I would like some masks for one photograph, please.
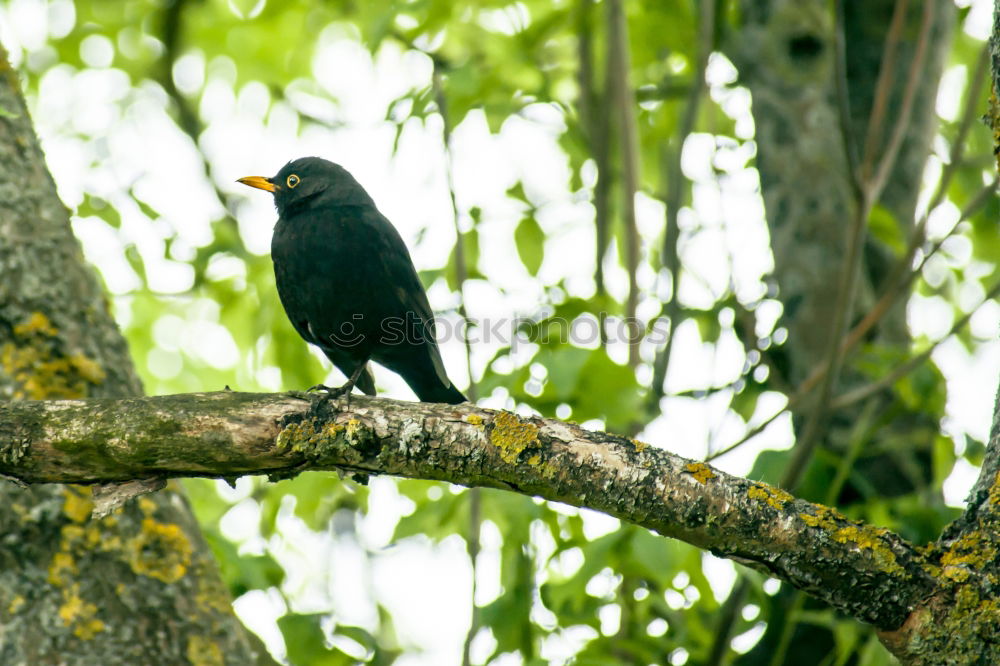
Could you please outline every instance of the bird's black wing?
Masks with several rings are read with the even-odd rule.
[[[423,346],[427,351],[437,377],[445,387],[451,387],[434,335],[433,326],[434,316],[422,284],[416,271],[406,245],[393,225],[376,209],[372,206],[364,216],[364,223],[372,228],[374,237],[379,245],[377,255],[382,268],[387,276],[404,313],[412,313],[419,321],[425,342]]]
[[[320,348],[327,357],[345,376],[350,377],[363,358],[359,358],[331,344],[328,330],[324,334],[326,322],[316,311],[325,309],[326,300],[330,297],[329,287],[315,280],[331,251],[315,238],[302,233],[315,231],[300,218],[291,223],[279,219],[272,242],[272,258],[274,262],[276,285],[283,307],[294,329],[307,342]],[[369,395],[376,395],[374,379],[369,365],[358,378],[356,386]]]

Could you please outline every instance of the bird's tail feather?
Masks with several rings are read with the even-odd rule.
[[[425,402],[456,404],[460,404],[469,400],[449,382],[448,386],[435,382],[425,384],[419,387],[413,387],[420,401]]]
[[[370,364],[366,364],[366,367],[359,377],[355,385],[364,393],[369,396],[376,396],[376,391],[374,379]]]

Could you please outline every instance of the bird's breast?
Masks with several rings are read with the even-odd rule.
[[[278,293],[290,316],[294,313],[316,325],[317,321],[349,320],[360,311],[370,318],[382,315],[380,306],[391,287],[381,267],[374,244],[364,238],[364,228],[329,214],[309,219],[309,215],[300,215],[289,220],[280,220],[272,238],[271,251]]]

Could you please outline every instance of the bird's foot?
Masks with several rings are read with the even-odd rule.
[[[346,395],[346,408],[350,409],[350,396],[354,386],[349,383],[339,387],[330,387],[323,384],[317,384],[307,389],[307,392],[323,392],[319,399],[313,403],[310,409],[310,416],[315,417],[319,416],[320,411],[332,400],[337,400]]]

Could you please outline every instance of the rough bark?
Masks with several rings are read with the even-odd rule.
[[[334,469],[357,475],[386,474],[505,489],[595,509],[730,558],[788,582],[858,618],[884,628],[895,628],[935,588],[934,561],[890,531],[847,519],[834,509],[801,500],[766,484],[738,478],[637,441],[554,420],[527,418],[468,405],[449,406],[355,397],[347,411],[313,407],[317,398],[302,394],[254,394],[223,392],[112,400],[84,400],[14,403],[0,408],[0,442],[9,443],[0,453],[0,473],[26,481],[92,483],[158,476],[233,476],[262,472],[278,478],[308,470]]]
[[[943,664],[1000,664],[1000,575],[1000,426],[1000,399],[995,406],[992,429],[985,459],[979,478],[970,495],[966,510],[926,552],[941,565],[936,591],[914,610],[898,630],[880,633],[883,642],[903,663],[924,666]]]
[[[115,516],[89,522],[90,489],[50,485],[24,488],[0,481],[0,562],[0,664],[150,664],[154,663],[251,664],[262,651],[250,648],[248,635],[236,619],[214,561],[181,494],[174,488],[137,502]],[[0,48],[0,397],[15,404],[41,399],[140,395],[142,389],[99,283],[82,258],[80,247],[70,231],[68,210],[60,203],[19,91],[18,77]],[[4,443],[7,458],[17,458],[17,439]]]

